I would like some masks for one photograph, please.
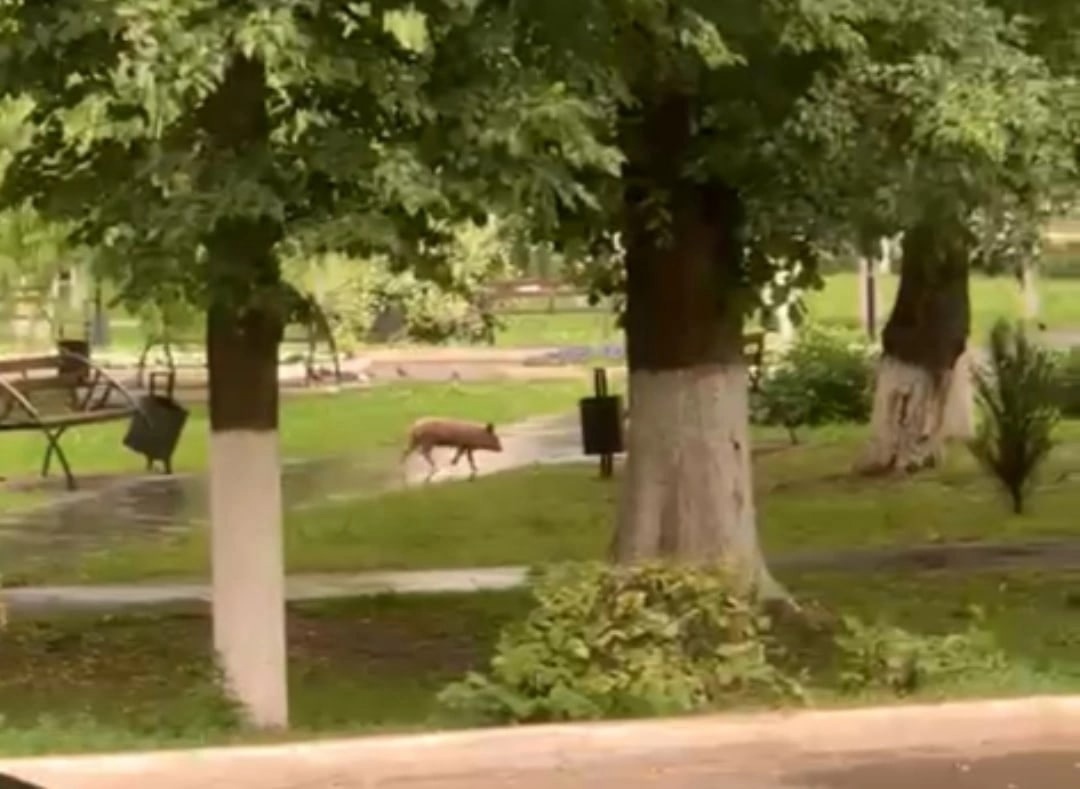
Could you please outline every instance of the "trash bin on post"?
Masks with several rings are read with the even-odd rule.
[[[149,393],[139,398],[139,408],[133,415],[123,442],[131,450],[145,456],[148,470],[152,469],[154,461],[161,462],[167,474],[172,474],[172,457],[180,438],[189,412],[172,397],[174,377],[168,373],[169,383],[166,394],[158,394],[155,388],[156,373],[151,375]]]
[[[608,394],[606,370],[598,367],[594,372],[594,396],[580,399],[579,405],[583,450],[587,456],[599,456],[601,477],[608,478],[613,475],[614,455],[624,451],[623,440],[622,397]]]
[[[88,363],[91,351],[89,342],[85,340],[62,339],[57,342],[57,347],[59,351],[58,374],[63,377],[69,377],[80,382],[85,381],[89,375],[90,369]]]

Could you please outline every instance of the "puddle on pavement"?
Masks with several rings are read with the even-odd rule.
[[[62,564],[81,554],[103,550],[134,537],[167,537],[184,533],[207,520],[207,479],[201,475],[143,476],[133,479],[96,479],[81,492],[34,509],[0,514],[0,577],[17,580],[20,569],[45,561]],[[357,455],[306,461],[285,461],[283,469],[283,496],[287,509],[292,511],[369,496],[407,484],[394,449]],[[506,432],[503,454],[476,456],[483,472],[499,471],[541,460],[556,460],[576,456],[580,451],[576,416],[532,420]],[[410,484],[426,474],[426,465],[415,457],[410,464]],[[452,453],[446,449],[435,456],[440,467],[445,470]],[[468,473],[467,464],[462,462],[452,476]]]
[[[184,533],[207,520],[207,482],[204,476],[182,476],[141,477],[130,481],[118,481],[91,494],[74,496],[30,510],[0,515],[0,575],[17,577],[21,565],[43,561],[60,562],[84,552],[101,550],[134,537],[165,537]],[[285,465],[282,478],[284,499],[288,507],[376,493],[393,485],[394,474],[377,457],[364,459],[343,457]]]

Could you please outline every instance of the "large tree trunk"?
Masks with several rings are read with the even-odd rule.
[[[736,298],[741,252],[742,205],[737,192],[722,185],[696,186],[678,177],[679,162],[689,143],[689,108],[686,102],[676,97],[647,112],[643,124],[635,130],[626,179],[624,239],[627,270],[626,326],[631,408],[627,464],[622,489],[614,550],[616,561],[629,562],[662,558],[691,563],[723,563],[733,570],[738,579],[768,598],[783,594],[766,569],[758,544],[751,474],[747,374],[742,352],[742,315]],[[670,223],[658,229],[647,198],[658,189],[667,193]]]
[[[282,506],[278,436],[278,346],[281,335],[281,319],[274,313],[252,310],[237,319],[230,306],[211,310],[207,321],[210,400],[210,504],[214,623],[214,641],[230,694],[241,704],[251,724],[261,728],[286,726],[288,721],[284,603],[285,585],[282,537]]]
[[[883,352],[878,371],[871,423],[871,439],[856,468],[863,473],[884,473],[896,470],[913,471],[939,462],[946,437],[970,435],[972,420],[970,374],[966,345],[970,322],[968,282],[968,244],[962,225],[928,220],[910,229],[903,237],[900,283],[894,307],[883,333]]]
[[[206,237],[211,294],[207,320],[210,429],[210,503],[213,592],[214,642],[227,687],[251,725],[261,728],[285,727],[288,722],[281,484],[278,439],[278,349],[282,334],[283,313],[280,307],[280,270],[274,251],[282,229],[272,219],[222,218]],[[204,105],[203,126],[218,149],[234,155],[265,141],[268,131],[265,76],[261,64],[235,57],[218,92]]]

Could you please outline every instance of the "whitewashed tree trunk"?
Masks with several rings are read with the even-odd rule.
[[[739,192],[720,182],[699,183],[678,178],[680,159],[694,154],[687,146],[692,137],[693,100],[673,92],[642,108],[641,116],[622,129],[632,135],[634,155],[627,164],[623,241],[626,251],[626,328],[630,402],[629,443],[613,550],[615,560],[626,564],[659,559],[691,565],[724,565],[740,583],[766,598],[788,598],[767,570],[758,545],[750,457],[747,372],[743,353],[743,315],[738,295],[741,284],[745,209]],[[661,233],[656,230],[655,211],[644,184],[658,185],[665,191],[671,221]]]
[[[285,608],[285,571],[283,558],[281,472],[278,444],[278,404],[277,353],[281,330],[278,316],[252,309],[238,317],[230,305],[210,310],[207,328],[211,437],[210,507],[213,592],[214,643],[229,695],[239,704],[249,724],[257,728],[280,728],[288,725]]]
[[[857,469],[864,473],[883,473],[893,471],[914,471],[941,463],[948,439],[967,439],[974,433],[972,391],[966,353],[958,360],[956,369],[937,377],[925,369],[885,354],[879,362],[870,428],[871,438],[857,464]]]
[[[628,563],[663,556],[695,563],[714,563],[726,566],[736,578],[766,597],[784,597],[783,591],[767,570],[758,542],[751,465],[746,367],[742,365],[708,365],[675,371],[634,371],[629,378],[634,411],[620,503],[617,556]]]
[[[858,300],[861,325],[868,336],[876,336],[879,307],[877,281],[873,276],[873,261],[865,257],[860,257],[858,263]]]
[[[880,241],[880,251],[877,263],[878,267],[878,273],[884,276],[891,275],[893,267],[893,262],[896,256],[896,247],[899,239],[895,238],[883,237]]]
[[[285,584],[282,531],[281,471],[277,431],[227,430],[210,434],[210,504],[213,592],[214,642],[229,694],[242,705],[250,724],[258,728],[285,727],[288,723],[285,624]]]
[[[1020,278],[1020,283],[1023,306],[1023,315],[1026,320],[1034,321],[1039,319],[1041,311],[1041,303],[1039,291],[1037,271],[1030,265],[1025,265],[1021,271]]]
[[[967,439],[974,432],[970,358],[965,348],[970,320],[967,265],[969,240],[963,234],[962,225],[953,224],[931,215],[904,235],[900,283],[891,314],[882,335],[883,350],[876,377],[869,441],[855,464],[856,471],[866,474],[912,471],[941,463],[947,438]]]
[[[948,441],[967,441],[975,436],[975,412],[972,358],[970,350],[966,350],[957,360],[946,397],[943,430],[943,440]]]
[[[279,412],[278,353],[285,317],[280,265],[273,251],[284,233],[279,221],[271,217],[230,216],[210,229],[205,239],[211,280],[227,290],[210,292],[212,299],[207,315],[207,355],[211,441],[210,501],[213,590],[214,643],[226,687],[251,726],[267,730],[288,726],[286,642],[280,463],[277,441]],[[265,143],[271,123],[266,119],[268,95],[265,70],[261,62],[234,55],[217,90],[205,102],[200,113],[201,127],[214,147],[231,153]]]

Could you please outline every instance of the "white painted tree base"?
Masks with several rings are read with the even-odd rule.
[[[788,597],[768,571],[759,546],[752,483],[746,367],[741,364],[729,366],[711,365],[676,371],[632,371],[629,382],[634,415],[629,424],[628,454],[621,493],[615,550],[618,561],[634,562],[666,557],[691,563],[718,563],[727,566],[738,580],[768,599]]]
[[[214,643],[228,692],[240,705],[250,725],[262,729],[287,727],[288,715],[285,613],[285,578],[283,553],[281,471],[277,432],[244,430],[210,433],[210,506],[212,556]]]
[[[1033,321],[1039,318],[1041,311],[1041,303],[1036,270],[1032,267],[1028,266],[1022,270],[1020,283],[1023,306],[1023,314],[1025,319]]]
[[[954,368],[953,375],[946,399],[942,437],[944,441],[968,441],[975,436],[975,412],[972,359],[969,351],[965,351],[958,359]]]
[[[968,438],[975,431],[969,355],[965,353],[958,359],[955,369],[937,381],[928,371],[887,355],[883,356],[878,367],[870,429],[871,437],[863,455],[856,464],[856,471],[868,474],[916,470],[940,463],[943,457],[946,438]]]

